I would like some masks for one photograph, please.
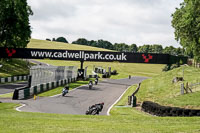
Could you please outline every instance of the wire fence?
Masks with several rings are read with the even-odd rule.
[[[184,86],[184,83],[181,84],[181,93],[183,96],[184,92],[187,93],[192,92],[190,93],[195,92],[200,90],[198,89],[197,89],[200,84],[200,82],[192,83],[189,84],[188,81]]]
[[[34,86],[40,84],[47,83],[55,81],[58,81],[64,79],[73,78],[77,77],[77,67],[75,66],[33,66],[33,68],[32,66],[30,70],[31,80],[31,86]]]

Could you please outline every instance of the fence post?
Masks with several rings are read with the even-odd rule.
[[[132,96],[132,101],[131,99],[132,103],[132,107],[136,107],[137,105],[137,100],[136,96]]]
[[[133,96],[128,96],[128,105],[132,105],[131,104],[132,99],[131,101],[132,97]]]
[[[180,89],[181,87],[181,95],[185,94],[184,93],[184,83],[182,83]]]

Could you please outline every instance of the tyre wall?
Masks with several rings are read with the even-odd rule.
[[[143,111],[153,115],[160,116],[176,116],[183,117],[200,116],[200,110],[194,109],[187,109],[175,107],[166,106],[162,106],[156,103],[149,101],[144,101],[142,105],[142,109]]]

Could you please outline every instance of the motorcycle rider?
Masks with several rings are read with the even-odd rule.
[[[103,108],[104,104],[103,102],[101,103],[100,103],[93,105],[89,107],[89,111],[87,112],[86,113],[86,114],[90,114],[91,115],[94,109],[95,111],[96,109],[96,114],[93,115],[99,114],[99,112],[101,112]]]
[[[63,92],[63,96],[67,93],[69,92],[69,85],[67,84],[63,89],[62,94]]]
[[[103,103],[95,104],[95,105],[97,109],[97,113],[98,115],[100,111],[101,112],[103,108],[104,103],[102,102]]]
[[[97,86],[98,82],[98,75],[95,80],[95,83]]]
[[[89,84],[89,89],[92,89],[93,84],[92,80],[90,80],[88,86]]]

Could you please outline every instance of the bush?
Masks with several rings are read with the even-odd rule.
[[[164,65],[166,66],[161,70],[164,71],[168,71],[173,69],[176,68],[180,67],[180,66],[176,64],[171,64],[173,65],[166,64],[168,65]]]

